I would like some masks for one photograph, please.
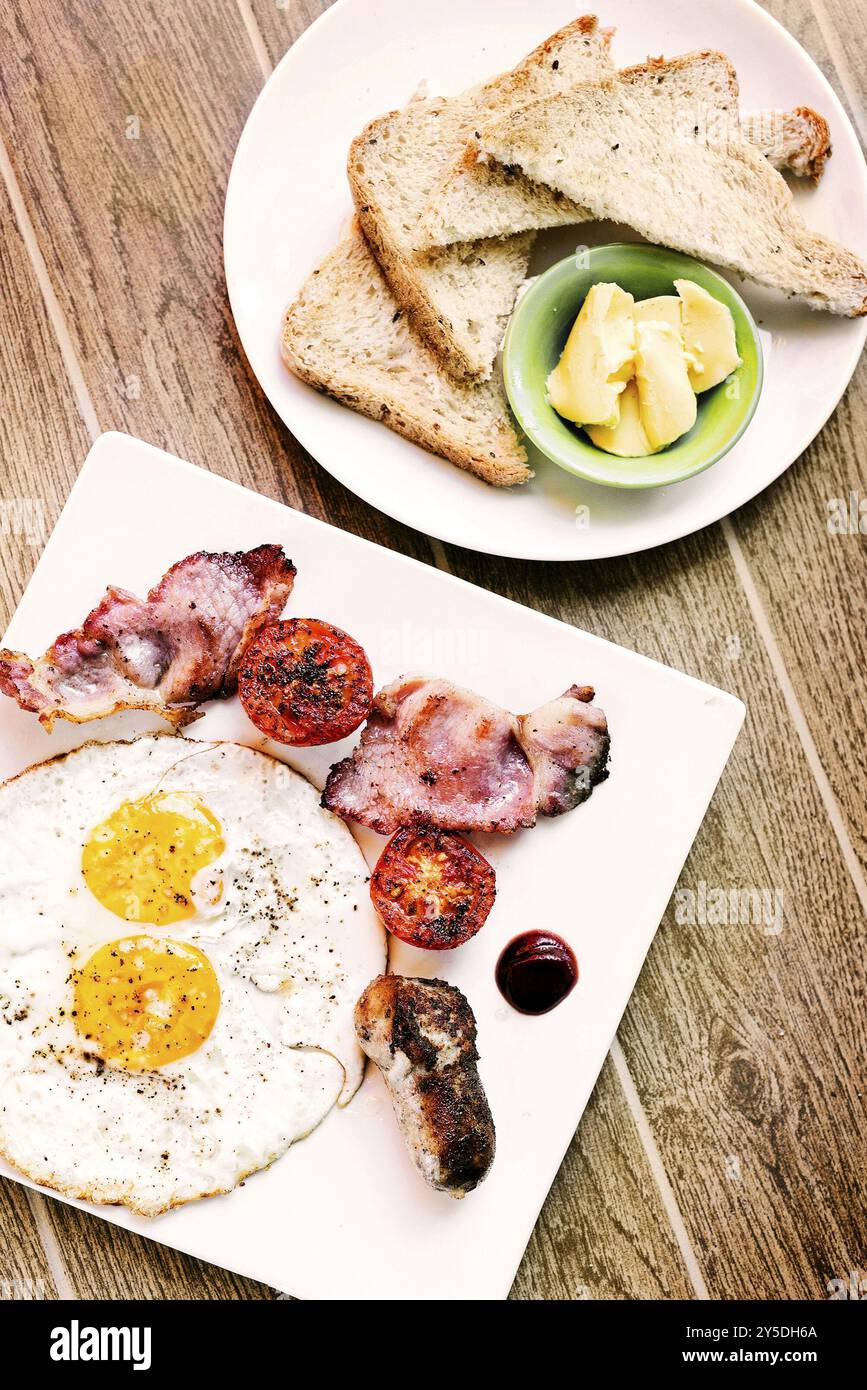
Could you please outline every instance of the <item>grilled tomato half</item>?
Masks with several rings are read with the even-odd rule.
[[[297,746],[316,746],[338,741],[356,730],[370,712],[373,696],[372,670],[362,646],[346,633],[323,620],[299,618],[264,626],[248,646],[241,663],[238,685],[241,702],[249,718],[260,731],[277,742]]]
[[[389,931],[400,939],[426,950],[445,950],[461,945],[477,933],[486,921],[495,899],[495,873],[493,867],[476,848],[460,834],[435,828],[401,828],[388,842],[371,876],[371,895],[375,908]]]

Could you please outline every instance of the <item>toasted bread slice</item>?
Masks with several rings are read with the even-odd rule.
[[[303,380],[363,414],[380,421],[417,444],[496,486],[511,486],[532,477],[500,386],[492,382],[474,386],[455,382],[441,371],[436,358],[417,340],[387,286],[355,220],[347,235],[309,278],[284,317],[281,354],[288,368]]]
[[[459,156],[482,119],[493,119],[534,99],[612,70],[608,49],[610,35],[599,30],[595,17],[583,17],[555,34],[511,72],[451,99],[431,98],[375,119],[352,143],[348,165],[350,184],[363,230],[400,305],[409,312],[413,325],[455,378],[471,380],[488,380],[516,292],[526,273],[532,242],[530,233],[509,239],[488,239],[450,248],[443,252],[418,254],[418,228],[432,191]]]
[[[480,237],[500,237],[562,225],[569,225],[592,219],[593,214],[551,186],[532,181],[518,166],[485,160],[479,141],[480,125],[431,195],[417,234],[419,243],[438,248]],[[738,87],[735,71],[723,54],[689,54],[669,65],[669,80],[687,102],[697,100],[725,114],[737,111]],[[606,74],[578,74],[578,82],[597,80]],[[556,90],[559,95],[569,90],[561,84]],[[554,93],[540,93],[540,98]]]
[[[537,101],[480,131],[483,152],[504,164],[518,164],[531,179],[553,187],[599,218],[625,223],[650,240],[722,266],[819,308],[851,317],[867,313],[867,269],[855,254],[808,228],[793,207],[790,187],[762,154],[741,135],[736,125],[716,122],[713,111],[694,100],[684,101],[679,85],[668,80],[675,64],[652,62],[603,82],[585,83],[551,99]]]
[[[418,243],[431,250],[476,238],[510,235],[590,220],[592,214],[552,187],[531,182],[520,168],[484,159],[476,133],[433,193],[419,228]],[[767,156],[774,167],[818,179],[831,150],[827,122],[808,107],[788,113],[766,111],[741,122],[741,133]],[[669,61],[660,58],[622,72],[628,82],[632,73],[650,68],[665,72],[668,84],[688,102],[700,102],[703,109],[714,107],[718,120],[738,124],[738,82],[734,68],[724,55],[712,51],[689,54]]]

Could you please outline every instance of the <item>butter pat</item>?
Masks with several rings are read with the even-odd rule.
[[[691,280],[675,280],[676,295],[659,295],[636,303],[632,295],[614,283],[599,283],[590,289],[569,335],[559,361],[547,380],[549,404],[564,418],[582,426],[595,446],[618,457],[639,459],[666,447],[691,430],[697,419],[696,394],[715,387],[740,365],[731,310]]]
[[[691,361],[689,365],[689,379],[694,392],[701,393],[717,385],[742,363],[737,350],[734,321],[730,309],[691,280],[676,280],[674,284],[683,303],[682,319],[684,344]]]
[[[653,452],[664,447],[692,429],[697,415],[696,395],[690,383],[687,358],[680,332],[670,324],[655,319],[636,324],[635,372],[641,421]]]
[[[600,283],[591,287],[570,333],[558,364],[548,377],[547,386],[550,403],[561,416],[575,423],[615,426],[619,418],[619,398],[633,372],[634,349],[633,296],[615,284]]]
[[[585,430],[593,444],[611,454],[622,457],[644,457],[654,452],[642,423],[638,391],[635,380],[630,380],[619,398],[620,413],[617,424],[612,427],[588,425]]]
[[[670,324],[679,334],[682,330],[682,300],[677,296],[662,295],[640,301],[636,301],[633,308],[633,316],[636,324],[651,320]]]

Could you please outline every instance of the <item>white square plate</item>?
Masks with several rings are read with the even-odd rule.
[[[232,1194],[189,1205],[150,1221],[116,1208],[87,1208],[151,1238],[305,1298],[504,1298],[545,1197],[589,1097],[653,936],[742,722],[741,701],[684,675],[296,512],[116,432],[95,443],[10,627],[6,644],[36,655],[60,632],[79,623],[110,582],[143,594],[173,562],[198,549],[245,549],[267,541],[281,544],[299,569],[287,613],[325,618],[350,631],[367,649],[378,686],[413,668],[435,670],[517,711],[532,709],[575,683],[594,685],[612,733],[611,775],[581,808],[509,838],[477,837],[498,872],[498,900],[482,933],[457,952],[431,954],[400,945],[391,952],[392,967],[405,973],[444,976],[465,990],[477,1017],[482,1076],[497,1125],[497,1156],[488,1181],[461,1203],[425,1188],[404,1151],[379,1074],[372,1067],[349,1109],[331,1114],[314,1134]],[[563,1005],[541,1018],[522,1017],[505,1005],[494,984],[494,962],[506,941],[533,926],[557,929],[569,940],[578,958],[581,980]],[[49,734],[8,699],[0,700],[0,777],[96,736],[105,740],[159,725],[150,716],[124,715],[82,728],[66,725]],[[236,699],[210,707],[190,735],[261,743]],[[288,760],[321,786],[330,763],[346,752],[350,742],[322,750],[289,750]],[[358,839],[372,864],[383,841],[364,831]]]

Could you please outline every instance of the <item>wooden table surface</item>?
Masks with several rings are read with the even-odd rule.
[[[731,690],[747,702],[748,720],[682,875],[681,888],[763,889],[782,895],[782,927],[680,924],[670,904],[587,1111],[542,1213],[513,1289],[516,1298],[827,1298],[829,1281],[867,1268],[867,1147],[865,951],[865,536],[828,533],[829,499],[866,496],[867,362],[817,441],[775,485],[728,520],[686,540],[631,558],[572,566],[496,560],[436,544],[372,511],[320,470],[277,419],[247,367],[228,307],[220,250],[223,198],[234,147],[264,76],[325,4],[319,0],[112,0],[18,0],[1,19],[0,314],[1,618],[11,615],[39,555],[40,537],[9,501],[34,499],[49,531],[93,439],[104,429],[124,430],[305,511]],[[11,1183],[0,1184],[0,1297],[261,1299],[278,1292],[184,1257]],[[867,39],[858,0],[772,0],[768,7],[814,56],[866,139]]]

